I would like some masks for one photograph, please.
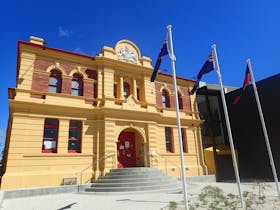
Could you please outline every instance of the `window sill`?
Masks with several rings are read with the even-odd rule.
[[[74,153],[81,154],[81,152],[76,150],[68,150],[68,153]]]
[[[55,150],[42,150],[42,153],[51,153],[56,154],[58,152]]]

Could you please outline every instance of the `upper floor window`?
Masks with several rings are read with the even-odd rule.
[[[118,90],[117,83],[115,83],[113,87],[114,88],[113,92],[114,90],[114,98],[117,98],[118,93],[117,95]]]
[[[130,94],[130,85],[126,82],[124,82],[123,86],[124,86],[123,90],[124,88],[124,98],[128,98],[128,97]]]
[[[168,94],[165,89],[164,91],[163,89],[162,94],[162,107],[166,108],[169,107],[170,107],[169,95]]]
[[[74,74],[73,76],[72,83],[71,95],[78,96],[82,96],[83,94],[83,80],[82,76],[78,74]]]
[[[182,96],[179,92],[178,94],[178,104],[179,102],[178,106],[179,104],[179,109],[183,109],[183,103]]]
[[[55,93],[61,93],[61,74],[60,72],[56,70],[52,70],[50,73],[49,81],[48,92]]]
[[[94,98],[97,98],[98,96],[98,92],[97,83],[94,83]]]
[[[137,91],[136,95],[137,93],[137,100],[140,101],[140,88],[138,86],[136,90]]]
[[[45,118],[44,128],[43,141],[42,148],[42,152],[45,153],[56,153],[57,151],[58,130],[59,125],[59,121],[56,119],[51,119],[47,118],[46,120]]]
[[[173,145],[173,141],[172,128],[168,127],[165,127],[165,134],[166,150],[168,152],[174,152]]]
[[[68,147],[68,152],[71,153],[80,153],[81,151],[81,139],[82,125],[82,121],[70,120],[69,126],[69,130]]]

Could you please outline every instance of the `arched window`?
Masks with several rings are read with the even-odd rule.
[[[82,76],[78,74],[74,74],[73,76],[72,83],[71,95],[78,96],[82,96],[83,94],[83,80]]]
[[[170,107],[170,102],[168,92],[167,94],[166,90],[163,90],[162,93],[162,107],[166,108]]]
[[[179,92],[178,95],[178,97],[179,109],[183,109],[183,103],[182,96]]]
[[[56,70],[52,70],[50,73],[49,81],[48,92],[55,93],[61,93],[61,74],[60,72]]]
[[[128,97],[130,94],[130,85],[126,82],[124,82],[123,86],[124,84],[124,89],[123,87],[124,91],[124,98],[128,98]]]

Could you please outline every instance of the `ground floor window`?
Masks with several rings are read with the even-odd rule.
[[[172,153],[174,152],[173,145],[173,141],[172,128],[168,127],[165,127],[165,135],[166,147],[166,151],[168,152],[172,152]]]
[[[184,153],[188,153],[188,148],[186,136],[185,129],[182,128],[181,130],[182,138],[183,151]]]
[[[57,147],[58,133],[59,121],[56,119],[51,119],[47,118],[46,120],[45,118],[44,129],[43,139],[42,148],[42,152],[45,153],[57,153]]]
[[[68,152],[71,153],[80,153],[81,151],[81,138],[82,126],[82,122],[80,121],[74,120],[70,120],[69,127],[69,133],[68,148]]]

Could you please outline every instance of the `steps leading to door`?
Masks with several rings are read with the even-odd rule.
[[[90,188],[86,188],[85,192],[106,193],[114,193],[119,194],[117,193],[144,192],[177,192],[181,191],[181,182],[173,178],[168,176],[158,169],[156,168],[134,167],[133,168],[129,168],[111,169],[109,173],[97,180],[93,182]]]

